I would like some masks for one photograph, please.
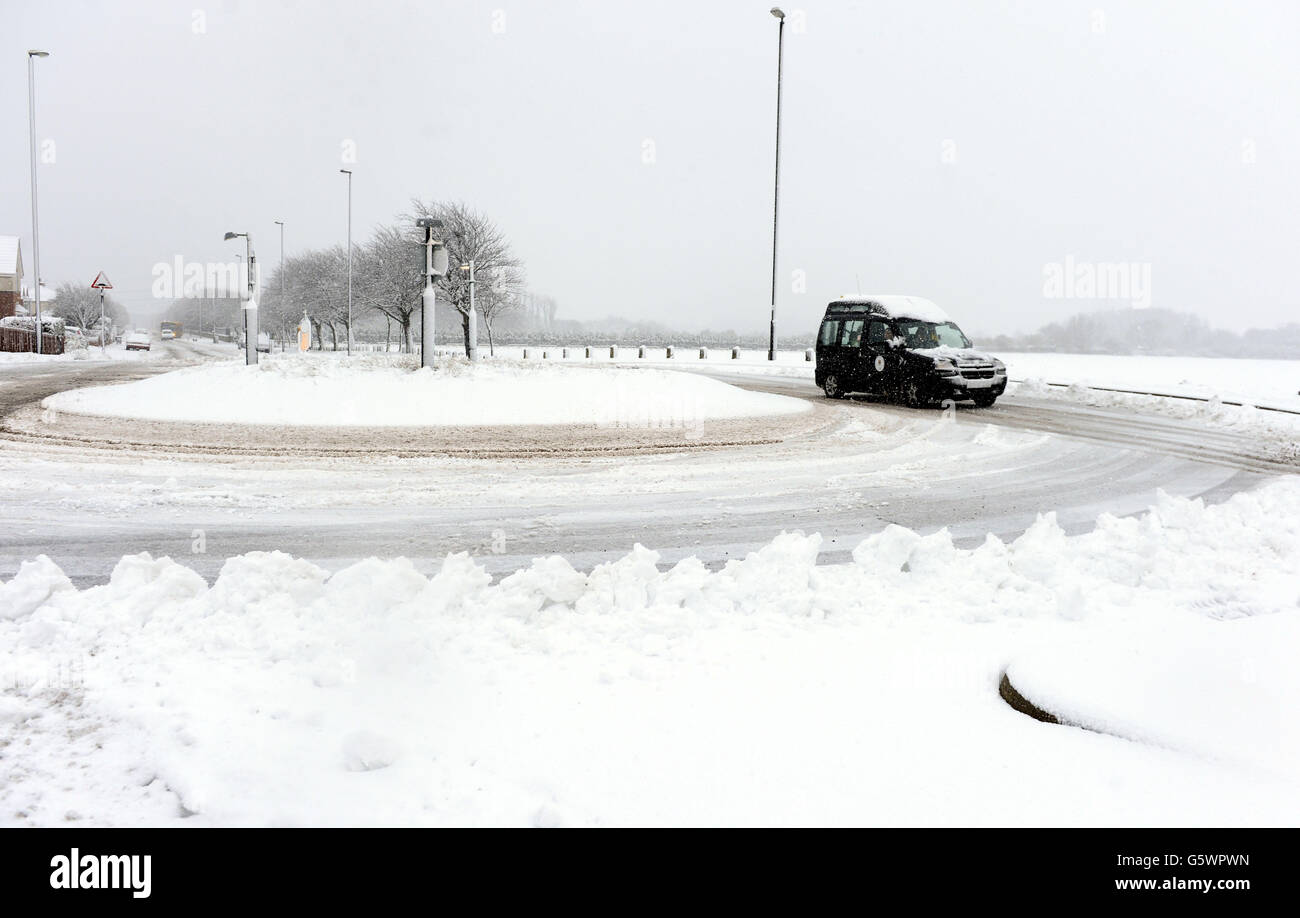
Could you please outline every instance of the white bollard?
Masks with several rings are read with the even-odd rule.
[[[568,359],[568,349],[563,347],[561,354],[561,359]]]
[[[740,354],[740,347],[733,347],[731,353],[731,357],[733,360],[739,358]]]
[[[617,347],[611,345],[610,349],[610,359],[617,359]]]
[[[805,358],[806,362],[812,362],[814,358],[814,353],[813,349],[805,349]]]
[[[702,347],[699,350],[699,359],[707,359],[707,349]]]
[[[666,346],[666,359],[673,359],[673,346]]]
[[[645,347],[641,345],[638,349],[638,358],[645,358]]]
[[[591,356],[591,349],[589,346],[585,348],[585,358],[590,358]]]
[[[542,352],[542,359],[548,359],[548,351],[544,350]]]

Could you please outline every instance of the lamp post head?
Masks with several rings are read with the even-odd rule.
[[[777,7],[773,7],[770,11],[771,15],[772,15],[780,20],[784,20],[785,16],[784,12],[781,8]]]
[[[276,221],[272,221],[276,224],[282,226],[284,225],[283,221],[277,220]]]
[[[49,52],[38,50],[33,49],[27,51],[28,57],[39,57],[43,58],[49,56]]]
[[[341,168],[340,168],[339,172],[342,173],[350,175],[352,174],[352,170]]]

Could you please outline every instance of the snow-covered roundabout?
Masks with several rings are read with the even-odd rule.
[[[215,451],[256,449],[399,453],[508,454],[683,448],[765,442],[807,425],[813,412],[807,400],[746,390],[703,376],[653,368],[589,367],[517,361],[472,364],[457,358],[441,358],[436,369],[417,369],[412,359],[392,356],[276,355],[251,368],[233,363],[206,364],[119,385],[76,389],[48,397],[27,427],[46,436]]]

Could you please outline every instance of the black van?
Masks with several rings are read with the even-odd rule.
[[[1006,366],[999,360],[977,351],[959,327],[934,303],[919,297],[896,295],[846,297],[829,303],[817,339],[815,380],[829,398],[840,398],[853,391],[897,398],[914,407],[945,400],[971,400],[979,407],[990,407],[1007,387]]]

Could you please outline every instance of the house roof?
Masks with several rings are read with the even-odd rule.
[[[21,258],[20,254],[19,237],[12,235],[0,235],[0,274],[7,275],[16,275],[20,273]]]

